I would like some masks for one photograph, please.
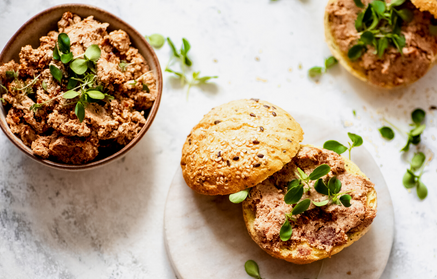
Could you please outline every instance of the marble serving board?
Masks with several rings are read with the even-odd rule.
[[[258,263],[262,278],[309,278],[326,279],[343,278],[366,279],[379,279],[388,261],[393,241],[394,229],[394,216],[391,198],[384,179],[378,167],[367,150],[363,147],[353,149],[353,160],[361,169],[375,184],[378,196],[378,213],[369,232],[357,242],[331,258],[306,265],[297,265],[273,258],[266,253],[255,243],[251,239],[247,232],[243,218],[241,204],[233,204],[228,200],[228,196],[205,196],[195,193],[186,185],[180,168],[176,172],[167,197],[164,226],[165,233],[166,249],[177,277],[181,279],[204,278],[249,278],[244,269],[244,263],[250,259],[254,260]],[[304,143],[322,146],[326,140],[334,139],[344,143],[348,141],[347,133],[343,129],[335,127],[331,123],[304,113],[292,113],[305,131],[305,138]]]

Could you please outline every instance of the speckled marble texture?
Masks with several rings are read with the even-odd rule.
[[[189,0],[163,0],[133,1],[100,0],[96,1],[82,1],[105,9],[123,18],[144,34],[161,33],[178,42],[185,36],[192,44],[193,69],[203,74],[220,76],[215,84],[192,89],[187,102],[183,88],[168,73],[164,74],[164,91],[160,110],[150,130],[134,150],[121,160],[102,169],[75,174],[52,170],[35,163],[21,154],[0,131],[0,278],[175,278],[164,248],[163,226],[164,205],[172,177],[178,167],[182,145],[191,128],[214,106],[237,98],[260,97],[278,105],[286,104],[291,110],[305,110],[363,136],[365,140],[364,144],[380,167],[390,190],[395,210],[395,238],[389,262],[381,278],[437,278],[437,243],[435,239],[437,228],[437,164],[435,159],[428,163],[422,179],[429,189],[429,197],[424,201],[419,201],[414,192],[408,192],[402,185],[402,177],[408,165],[405,161],[412,153],[402,157],[400,151],[406,139],[400,134],[389,144],[377,134],[383,115],[406,130],[410,121],[409,113],[418,106],[427,110],[427,125],[420,148],[432,159],[437,151],[436,111],[429,111],[430,105],[437,105],[436,68],[411,87],[390,92],[380,91],[359,82],[338,65],[316,83],[307,77],[306,71],[316,65],[322,65],[325,57],[330,55],[323,36],[323,10],[327,0],[281,0],[273,2],[266,0],[215,1]],[[0,0],[0,50],[24,22],[39,11],[68,1],[40,0]],[[166,66],[170,52],[168,45],[157,51],[162,67]],[[353,117],[352,110],[356,110],[357,117]]]

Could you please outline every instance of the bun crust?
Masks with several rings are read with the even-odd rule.
[[[268,102],[254,99],[249,100],[245,99],[230,102],[212,109],[192,130],[183,147],[181,165],[184,178],[188,186],[198,193],[208,195],[228,195],[255,186],[279,170],[295,156],[300,147],[300,143],[303,139],[303,132],[300,126],[288,112]]]
[[[347,243],[338,246],[334,246],[330,252],[312,247],[308,242],[301,242],[295,245],[287,247],[282,247],[279,251],[271,249],[264,248],[260,239],[254,228],[255,214],[250,207],[249,203],[243,202],[243,214],[248,232],[251,237],[263,250],[273,257],[297,264],[308,264],[331,256],[338,253],[358,240],[370,230],[370,225],[360,230],[347,234],[348,238]],[[342,156],[345,164],[346,171],[349,173],[367,178],[353,162]],[[376,191],[372,188],[367,194],[367,208],[376,210],[377,204],[377,196]],[[311,252],[304,255],[299,251],[309,251]]]
[[[412,3],[418,8],[422,11],[427,11],[429,12],[437,18],[437,2],[434,0],[411,0]]]

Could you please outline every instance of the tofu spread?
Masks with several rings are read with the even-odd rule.
[[[412,11],[414,16],[411,22],[403,22],[401,29],[401,33],[405,36],[406,42],[401,54],[395,46],[390,45],[380,59],[376,53],[375,46],[368,46],[366,51],[363,54],[356,62],[361,70],[365,73],[371,83],[379,86],[392,85],[396,86],[411,83],[423,77],[433,63],[434,63],[437,52],[437,37],[430,34],[429,26],[435,21],[432,15],[428,12],[423,12],[418,9],[408,0],[402,7]],[[356,44],[360,36],[355,26],[355,22],[359,13],[363,10],[356,5],[353,0],[337,0],[328,4],[327,10],[331,32],[338,46],[343,53],[348,53],[349,49]],[[372,0],[364,0],[363,2],[366,6]]]
[[[65,12],[59,22],[57,31],[50,31],[47,35],[40,38],[40,46],[34,50],[30,45],[22,47],[19,57],[19,62],[11,61],[0,66],[0,78],[3,84],[0,90],[7,115],[7,122],[12,132],[31,148],[34,154],[43,158],[54,160],[69,164],[83,164],[109,155],[119,150],[134,139],[145,124],[148,111],[157,97],[157,91],[155,78],[143,56],[131,44],[130,38],[124,30],[107,31],[109,24],[97,21],[92,16],[82,19],[77,15]],[[70,99],[61,98],[67,90],[67,78],[58,83],[51,72],[50,66],[55,65],[65,77],[70,74],[66,64],[52,56],[60,33],[66,33],[70,39],[71,51],[74,58],[83,57],[86,49],[92,45],[97,45],[102,53],[93,68],[94,86],[101,88],[105,95],[111,97],[104,100],[90,102],[85,108],[85,116],[81,122],[75,113],[75,103]],[[45,104],[36,110],[30,110],[34,104]]]
[[[306,241],[311,247],[331,252],[334,247],[348,243],[348,233],[358,232],[371,225],[376,215],[376,210],[367,207],[367,194],[375,185],[367,179],[347,172],[341,156],[334,152],[314,147],[304,146],[299,151],[295,158],[281,170],[273,175],[268,179],[253,188],[247,201],[255,214],[254,227],[256,233],[261,241],[260,245],[267,250],[279,251],[285,247],[289,247]],[[301,214],[296,216],[297,217],[290,240],[283,242],[280,238],[280,229],[285,220],[285,214],[292,211],[294,205],[289,205],[284,202],[284,196],[286,192],[286,187],[289,182],[296,178],[297,168],[301,168],[306,174],[310,174],[320,164],[327,164],[332,168],[326,179],[335,176],[342,182],[341,192],[349,191],[352,198],[350,207],[329,203],[325,206],[317,207],[311,204],[308,210]],[[326,196],[319,193],[313,187],[315,181],[310,181],[311,190],[304,194],[301,200],[309,198],[316,202],[326,200]],[[312,253],[310,248],[301,248],[299,252],[304,255]]]

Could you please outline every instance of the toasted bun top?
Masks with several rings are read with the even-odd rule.
[[[437,2],[434,0],[411,0],[411,1],[416,7],[422,11],[427,11],[429,12],[437,18]]]
[[[303,132],[300,126],[291,115],[282,109],[267,102],[254,99],[249,100],[245,99],[230,102],[212,109],[192,130],[183,147],[181,165],[185,181],[193,190],[199,193],[209,195],[224,195],[234,193],[255,186],[279,170],[293,158],[300,148],[299,144],[303,139]]]

